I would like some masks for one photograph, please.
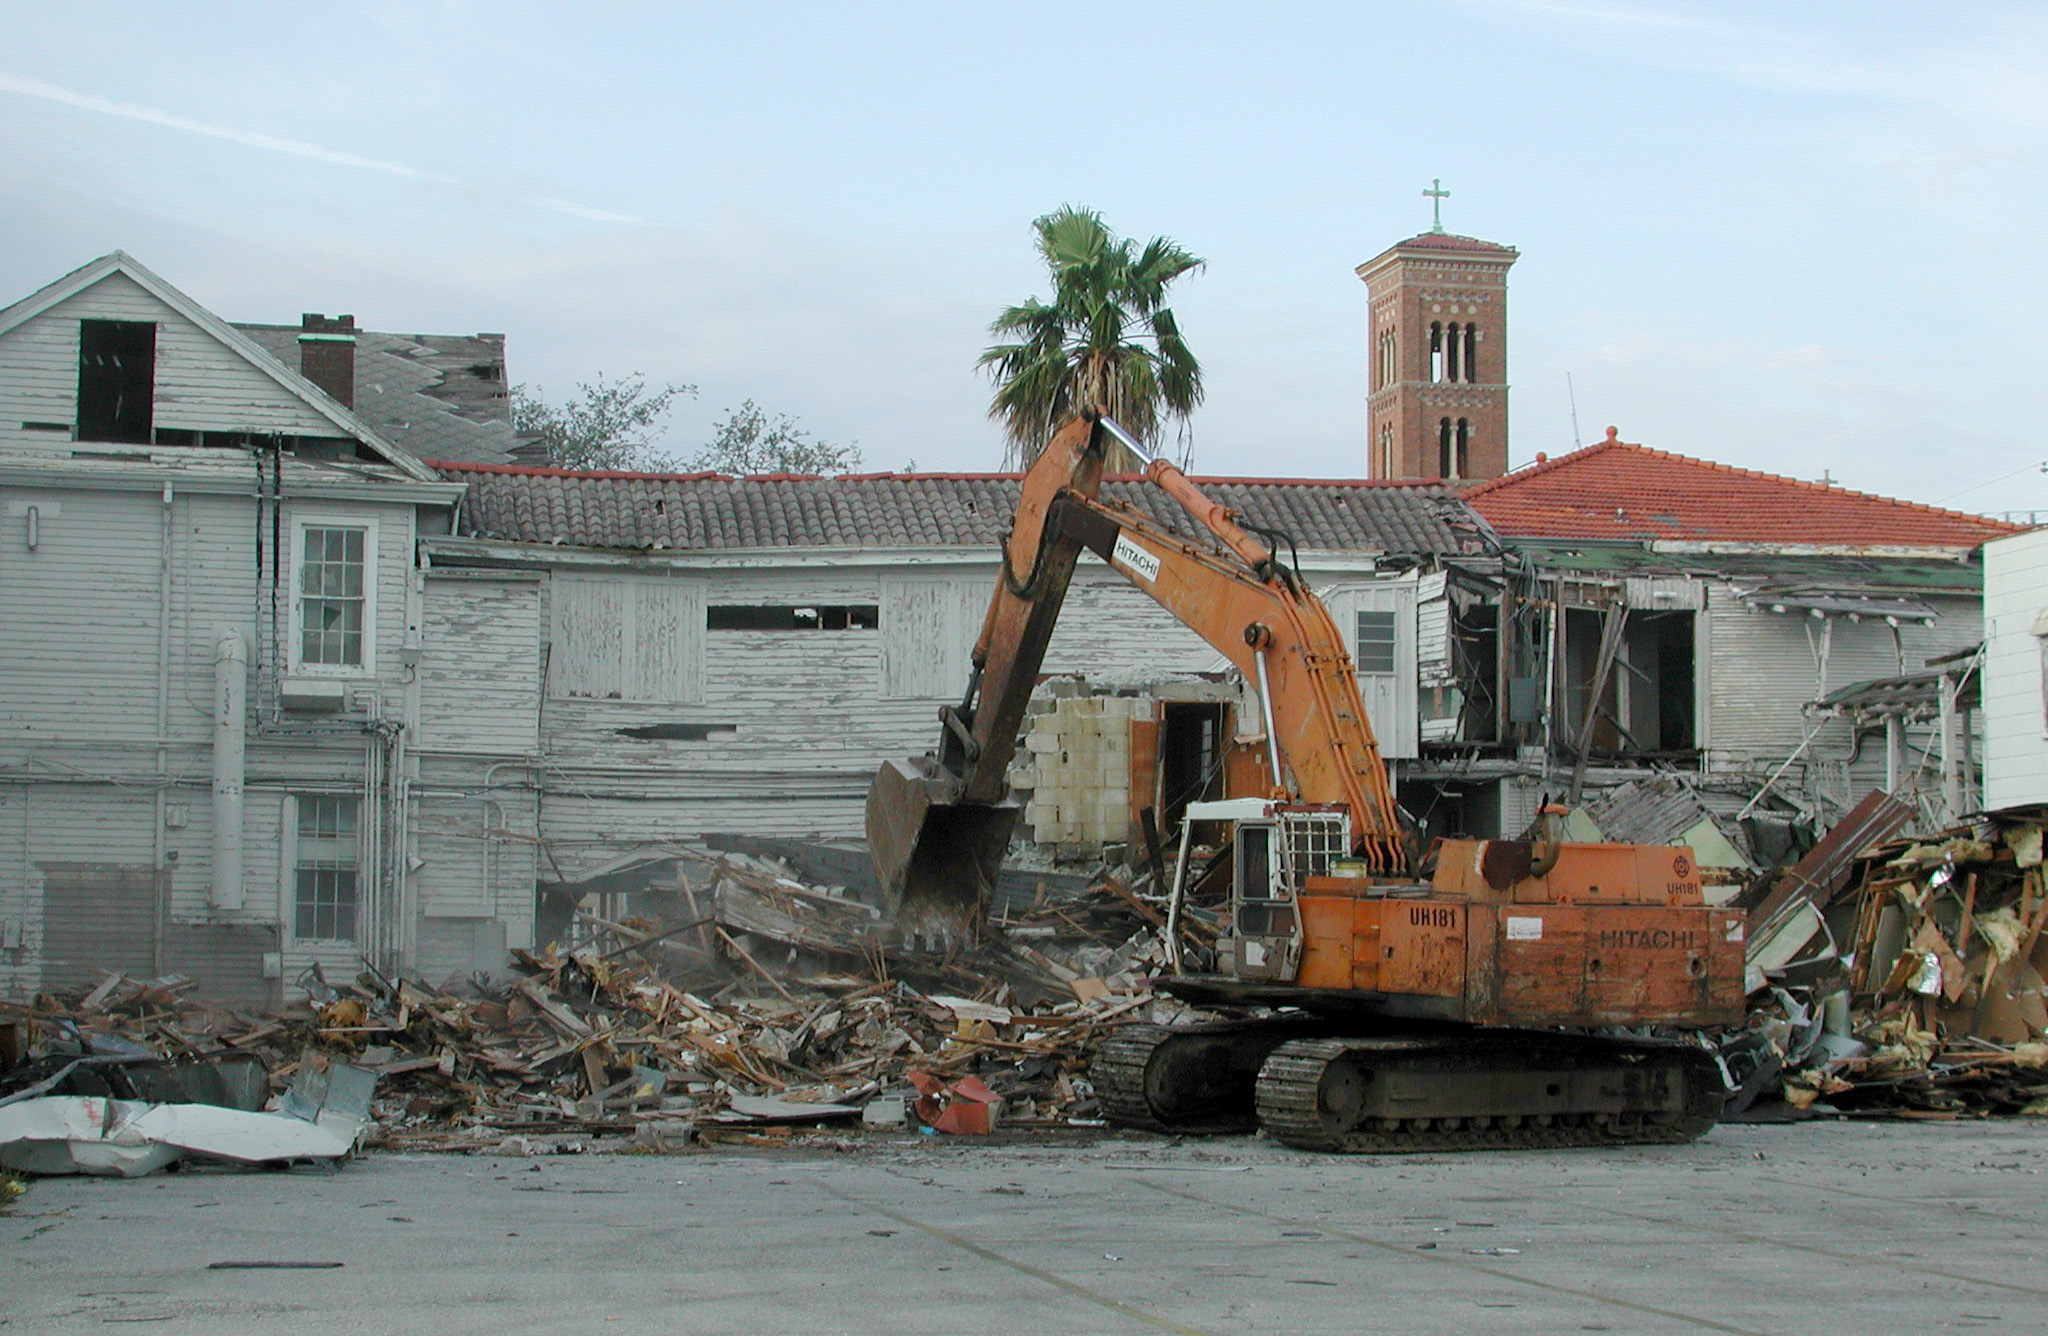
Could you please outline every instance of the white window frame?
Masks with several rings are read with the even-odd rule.
[[[2043,609],[2035,617],[2030,628],[2030,634],[2034,643],[2034,660],[2038,690],[2036,720],[2040,736],[2048,740],[2048,609]]]
[[[280,882],[281,897],[280,916],[287,926],[290,939],[295,945],[344,945],[352,948],[361,945],[367,901],[364,879],[363,839],[364,803],[359,791],[335,792],[307,791],[287,794],[280,844],[282,859]],[[306,800],[345,798],[356,802],[355,896],[355,937],[335,938],[310,936],[301,932],[297,891],[300,866],[300,807]]]
[[[294,675],[359,679],[375,675],[379,557],[379,520],[373,515],[335,513],[294,515],[291,528],[290,588],[287,671]],[[312,529],[361,529],[364,533],[364,575],[362,653],[359,665],[306,663],[303,658],[302,585],[306,532]]]

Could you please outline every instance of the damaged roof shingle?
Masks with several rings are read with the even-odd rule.
[[[424,458],[492,463],[514,462],[519,441],[512,424],[503,335],[418,335],[356,330],[353,412],[392,441]],[[300,367],[300,326],[238,324],[234,327],[288,368]]]
[[[800,547],[992,547],[1003,539],[1018,501],[1019,479],[1015,474],[886,474],[831,477],[596,473],[438,461],[444,476],[470,485],[462,505],[461,532],[469,536],[521,543],[674,551]],[[1224,478],[1196,480],[1208,495],[1259,526],[1287,531],[1303,550],[1452,554],[1474,550],[1476,524],[1453,488],[1439,483]],[[1127,503],[1172,530],[1193,535],[1194,523],[1165,493],[1139,478],[1106,480],[1103,498]]]

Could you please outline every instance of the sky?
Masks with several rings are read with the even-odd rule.
[[[1098,210],[1123,235],[1172,237],[1208,264],[1178,285],[1172,305],[1205,371],[1206,399],[1189,426],[1198,473],[1352,477],[1364,473],[1368,298],[1354,267],[1431,222],[1423,188],[1442,178],[1446,229],[1518,247],[1508,302],[1513,463],[1605,435],[1727,463],[1976,511],[2048,510],[2048,247],[2048,7],[2037,3],[1677,3],[1673,0],[1359,0],[1346,4],[408,4],[0,3],[0,305],[120,247],[230,321],[293,322],[301,312],[353,313],[363,327],[408,332],[505,332],[512,378],[560,400],[581,380],[632,373],[698,388],[672,415],[664,444],[686,456],[726,409],[750,398],[832,442],[857,442],[869,468],[977,471],[999,467],[1003,448],[975,362],[994,314],[1047,287],[1031,245],[1030,220],[1067,202]]]

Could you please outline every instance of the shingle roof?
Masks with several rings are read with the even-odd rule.
[[[510,462],[519,442],[512,426],[503,337],[499,335],[417,335],[358,330],[353,412],[393,441],[419,455],[435,459],[495,463]],[[299,326],[239,324],[235,327],[291,370],[299,369]]]
[[[1017,474],[885,474],[826,477],[779,475],[744,477],[596,472],[439,462],[445,477],[469,484],[460,512],[463,535],[523,543],[673,551],[791,547],[993,547],[1006,533],[1020,491]],[[1301,549],[1429,554],[1461,553],[1475,547],[1474,520],[1453,489],[1441,483],[1226,478],[1195,480],[1219,503],[1234,508],[1249,522],[1289,532]],[[1167,495],[1139,478],[1105,481],[1104,499],[1127,502],[1171,529],[1192,534],[1193,522]]]
[[[1972,547],[2022,528],[1985,517],[1709,462],[1620,441],[1612,430],[1603,442],[1466,489],[1466,501],[1507,537],[1598,538],[1859,547]]]

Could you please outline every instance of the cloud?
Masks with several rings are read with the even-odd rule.
[[[83,110],[332,165],[370,171],[405,180],[444,186],[462,186],[460,179],[407,165],[301,141],[201,121],[153,108],[119,102],[0,71],[0,91],[35,98]],[[646,219],[546,196],[528,196],[526,202],[590,222],[652,226]]]
[[[202,122],[155,109],[116,102],[15,75],[0,73],[0,91],[46,100],[94,112],[236,143],[244,146],[418,181],[451,184],[455,178],[430,173],[413,167],[294,140]]]

